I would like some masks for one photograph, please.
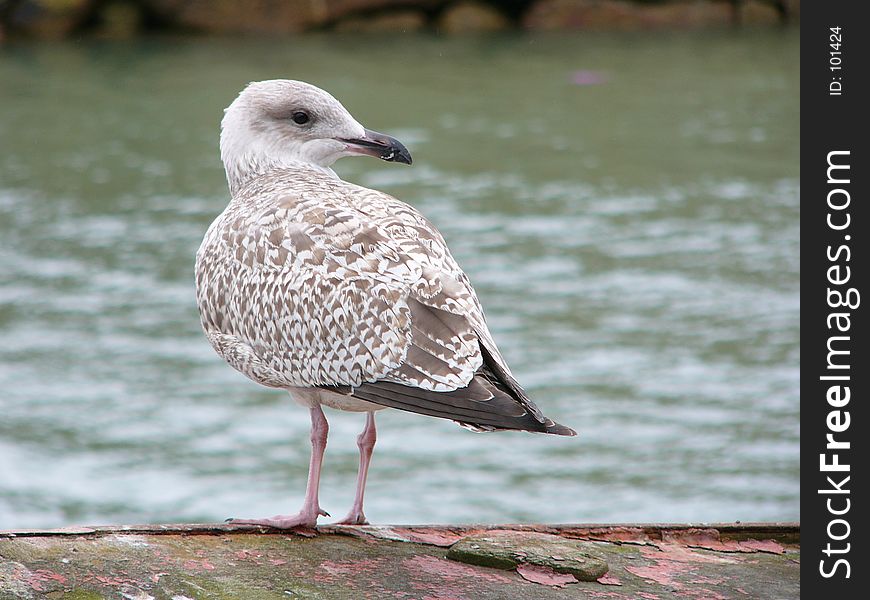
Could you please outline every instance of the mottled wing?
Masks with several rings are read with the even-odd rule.
[[[262,192],[233,202],[209,230],[197,257],[197,293],[204,328],[215,349],[233,366],[260,383],[277,387],[358,386],[365,382],[385,380],[447,391],[465,385],[482,362],[476,337],[469,328],[431,318],[414,299],[415,295],[434,296],[443,284],[435,275],[444,256],[432,250],[441,246],[423,238],[412,209],[406,205],[379,209],[377,219],[355,209],[347,199],[360,206],[383,195],[347,184],[320,188],[318,194],[288,193],[280,180],[272,186],[285,194],[274,199]]]
[[[487,327],[481,305],[467,277],[451,255],[443,238],[432,224],[411,207],[386,195],[366,190],[371,195],[363,210],[369,219],[383,224],[393,238],[421,267],[419,279],[412,284],[407,303],[411,313],[411,339],[405,359],[400,367],[378,381],[365,383],[349,392],[355,397],[394,408],[450,419],[477,430],[520,429],[574,436],[574,431],[545,418],[512,375],[496,346]],[[384,214],[393,215],[387,224],[382,221]],[[461,374],[461,384],[456,386],[456,374]]]
[[[197,256],[197,290],[204,328],[213,346],[231,365],[260,383],[277,387],[325,387],[385,406],[452,419],[479,429],[527,429],[557,433],[571,432],[543,417],[511,375],[490,336],[476,295],[436,229],[411,207],[384,194],[332,179],[319,182],[317,193],[285,192],[295,184],[293,180],[272,182],[272,188],[285,190],[280,198],[268,198],[249,190],[251,198],[233,203],[211,227]]]

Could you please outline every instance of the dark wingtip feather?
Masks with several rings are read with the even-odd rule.
[[[572,437],[577,435],[576,431],[570,428],[547,419],[546,428],[544,433],[564,436],[570,436]]]
[[[577,436],[577,432],[569,427],[553,422],[551,419],[545,418],[545,423],[539,423],[537,422],[530,426],[525,426],[519,425],[512,427],[502,427],[477,423],[471,423],[457,420],[453,420],[462,427],[477,432],[506,431],[523,431],[533,433],[541,433],[571,437]]]

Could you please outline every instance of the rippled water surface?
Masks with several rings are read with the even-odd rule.
[[[415,156],[413,168],[360,158],[337,165],[344,178],[387,191],[416,206],[439,226],[477,288],[496,339],[520,380],[547,414],[580,430],[574,439],[517,433],[473,434],[445,421],[397,412],[379,413],[380,437],[370,477],[367,514],[375,522],[533,522],[798,519],[799,216],[798,37],[796,30],[686,35],[592,35],[442,40],[428,37],[303,38],[296,40],[154,40],[134,43],[96,42],[0,48],[0,529],[85,523],[223,520],[227,516],[254,517],[296,510],[305,490],[308,414],[280,392],[258,387],[222,363],[201,335],[193,294],[193,256],[207,226],[228,201],[216,144],[221,111],[247,81],[282,76],[312,81],[331,91],[367,126],[402,138]],[[329,412],[332,428],[321,497],[325,510],[343,515],[352,500],[357,460],[355,438],[363,417]]]

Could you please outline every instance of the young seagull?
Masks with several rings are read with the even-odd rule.
[[[231,522],[286,528],[315,526],[319,515],[326,515],[318,501],[320,471],[329,428],[321,406],[366,413],[366,425],[357,440],[360,456],[355,502],[342,524],[366,524],[363,505],[366,477],[376,436],[374,412],[388,407],[452,420],[475,431],[518,430],[573,436],[576,432],[545,417],[516,381],[492,339],[475,292],[435,227],[412,207],[388,195],[341,180],[330,167],[340,157],[364,155],[411,165],[410,152],[397,139],[363,128],[332,95],[300,81],[274,80],[250,83],[225,111],[219,146],[233,200],[207,231],[196,258],[196,289],[202,325],[213,348],[234,368],[261,385],[283,389],[310,411],[312,449],[305,501],[298,514]]]

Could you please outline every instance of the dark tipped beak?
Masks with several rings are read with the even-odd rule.
[[[370,130],[366,129],[364,137],[353,139],[342,139],[340,140],[348,145],[348,150],[355,154],[360,154],[372,156],[390,162],[397,162],[412,165],[412,158],[408,150],[401,142],[390,136]]]

